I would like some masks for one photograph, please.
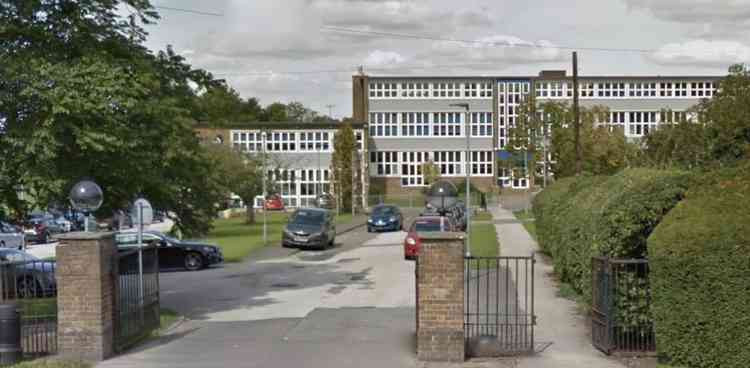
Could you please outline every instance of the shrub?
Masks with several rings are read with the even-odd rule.
[[[750,209],[750,163],[737,168],[727,169],[705,176],[702,185],[689,190],[685,199],[664,218],[648,239],[648,248],[651,267],[652,310],[659,353],[676,365],[700,368],[732,368],[747,367],[750,360],[750,314]]]
[[[661,219],[683,196],[692,181],[689,173],[673,170],[627,169],[613,176],[595,176],[561,180],[558,187],[548,194],[542,192],[535,202],[535,213],[540,241],[553,259],[556,271],[563,281],[569,282],[590,303],[591,291],[591,258],[595,256],[608,256],[614,258],[644,258],[647,254],[646,239]],[[623,316],[629,320],[644,320],[645,316]]]

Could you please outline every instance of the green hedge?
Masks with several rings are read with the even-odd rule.
[[[647,255],[646,239],[661,219],[683,196],[692,181],[689,174],[681,171],[642,169],[627,169],[613,176],[589,176],[560,180],[541,193],[534,201],[540,245],[553,259],[556,272],[589,302],[591,294],[591,257],[596,256],[607,256],[615,258],[640,258]]]
[[[651,266],[652,310],[659,353],[678,366],[702,368],[737,368],[750,366],[750,256],[750,163],[744,166],[707,175],[701,185],[689,191],[685,199],[666,216],[648,239],[648,248]]]

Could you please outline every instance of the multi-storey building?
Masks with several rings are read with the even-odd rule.
[[[536,101],[557,100],[571,102],[573,97],[572,78],[563,71],[544,71],[535,77],[456,77],[452,76],[430,77],[397,77],[357,75],[353,77],[353,120],[367,124],[370,185],[382,187],[386,192],[402,192],[424,185],[422,163],[431,162],[438,166],[443,178],[464,178],[468,170],[475,185],[485,189],[498,185],[515,188],[527,188],[530,182],[524,177],[512,177],[511,173],[497,165],[499,154],[505,149],[509,139],[509,130],[518,118],[520,104],[528,96],[534,96]],[[685,117],[687,110],[704,98],[710,98],[716,90],[719,76],[676,76],[672,77],[650,76],[598,76],[594,77],[580,76],[579,81],[580,106],[602,106],[609,109],[609,120],[604,123],[622,127],[627,137],[633,139],[641,137],[662,123],[677,121]],[[469,137],[469,165],[467,158],[467,133]]]
[[[317,195],[332,192],[331,182],[334,176],[330,169],[336,133],[339,127],[339,123],[258,122],[252,123],[237,124],[228,127],[218,128],[203,126],[196,128],[197,134],[204,140],[229,145],[240,151],[250,154],[262,154],[267,158],[266,167],[275,187],[268,190],[280,194],[287,207],[301,207],[314,206]],[[366,157],[365,124],[353,124],[355,135],[359,145],[359,152],[353,159],[359,161],[361,157]],[[366,193],[366,175],[354,173],[359,183],[357,199],[366,198],[362,192]],[[262,207],[262,197],[256,197],[255,207]]]

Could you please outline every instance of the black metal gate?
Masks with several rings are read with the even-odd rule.
[[[535,260],[533,255],[528,257],[465,257],[465,268],[464,332],[469,355],[480,355],[475,348],[481,344],[484,352],[480,354],[497,356],[526,354],[534,352],[534,327],[535,323],[534,306],[534,268]]]
[[[160,322],[159,275],[158,248],[154,245],[143,247],[142,254],[142,271],[143,279],[142,283],[139,271],[139,260],[138,249],[118,253],[119,265],[117,312],[115,342],[115,347],[118,352],[123,351],[159,327]]]
[[[31,358],[54,354],[57,352],[57,290],[55,274],[56,265],[54,261],[39,260],[21,252],[7,251],[0,256],[0,302],[7,302],[16,303],[20,309],[21,323],[21,346],[24,357]]]
[[[592,262],[592,308],[591,312],[592,330],[592,345],[606,354],[646,354],[655,352],[655,339],[650,311],[651,299],[648,279],[649,269],[648,261],[644,259],[612,259],[604,257],[593,257]]]

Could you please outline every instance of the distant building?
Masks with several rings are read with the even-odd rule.
[[[229,145],[236,149],[250,154],[266,152],[268,156],[267,168],[273,177],[278,191],[287,207],[301,207],[314,206],[317,195],[324,193],[331,193],[331,181],[334,177],[330,171],[335,137],[341,123],[260,122],[254,123],[235,124],[227,127],[215,128],[201,124],[194,130],[204,142],[211,142]],[[367,156],[367,150],[365,124],[352,124],[359,146],[357,161],[362,162],[362,158]],[[356,204],[366,205],[367,182],[368,176],[363,173],[347,173],[347,175],[356,175],[358,186]],[[262,197],[257,197],[254,206],[262,207]]]
[[[389,193],[404,193],[426,185],[421,170],[421,164],[431,161],[440,167],[442,177],[458,181],[465,177],[466,170],[470,170],[471,180],[476,186],[489,190],[498,185],[521,189],[530,186],[526,177],[513,177],[507,170],[497,167],[498,158],[508,143],[509,129],[518,117],[518,109],[524,96],[534,95],[539,102],[547,100],[565,100],[571,102],[573,97],[572,78],[563,71],[541,71],[538,76],[504,76],[470,77],[454,76],[398,77],[357,75],[353,76],[353,121],[367,123],[369,139],[368,147],[370,184],[381,186]],[[610,109],[609,121],[603,123],[623,127],[626,137],[633,139],[643,136],[663,122],[677,121],[685,115],[687,110],[704,98],[712,97],[720,77],[714,76],[579,76],[579,90],[581,106],[601,105]],[[450,106],[459,103],[469,103],[471,166],[467,168],[465,118],[465,108]],[[672,111],[671,117],[661,113],[666,108]]]

